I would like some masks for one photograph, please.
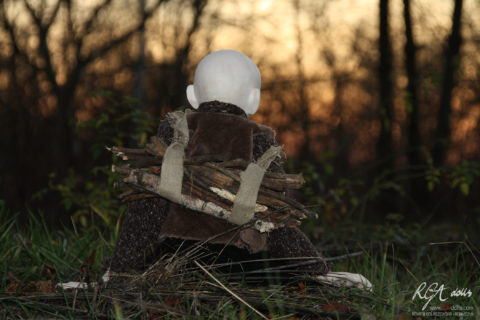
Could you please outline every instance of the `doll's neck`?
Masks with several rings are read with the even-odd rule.
[[[206,112],[225,113],[237,115],[247,118],[248,118],[245,112],[240,108],[235,105],[228,103],[218,101],[214,100],[216,101],[205,102],[199,105],[197,111],[202,112]]]

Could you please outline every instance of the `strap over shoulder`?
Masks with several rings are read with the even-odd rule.
[[[130,201],[142,197],[160,196],[189,209],[217,217],[235,225],[245,225],[261,232],[267,232],[280,227],[299,225],[301,219],[314,214],[305,209],[303,205],[285,196],[285,189],[298,189],[304,184],[303,176],[267,172],[270,163],[283,154],[282,148],[277,146],[270,147],[256,162],[243,159],[229,159],[225,161],[207,160],[203,158],[190,158],[186,151],[193,138],[189,113],[176,112],[169,115],[174,131],[174,137],[169,147],[160,137],[152,137],[151,142],[143,149],[114,148],[109,149],[125,160],[130,161],[129,165],[112,168],[123,178],[123,182],[132,189],[126,196]]]

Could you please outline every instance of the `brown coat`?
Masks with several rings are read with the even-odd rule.
[[[153,248],[158,247],[162,252],[171,250],[165,238],[204,240],[219,232],[230,230],[234,226],[223,220],[205,214],[187,210],[160,197],[140,200],[130,203],[123,217],[118,240],[108,265],[112,271],[120,272],[133,270],[137,272],[145,269],[147,263],[152,257]],[[188,157],[211,157],[221,160],[231,160],[238,157],[248,161],[257,159],[272,145],[276,144],[273,129],[248,121],[240,108],[219,102],[211,102],[200,106],[198,112],[189,115],[190,142],[186,150]],[[255,252],[263,248],[271,258],[320,257],[320,253],[298,228],[280,228],[269,233],[260,235],[257,231],[248,229],[238,233],[234,232],[228,233],[217,239],[217,243],[235,244],[231,248],[243,248],[233,252],[238,261],[247,260],[255,256],[248,252]],[[170,144],[173,137],[173,130],[167,120],[162,120],[157,135]],[[325,274],[329,267],[324,263],[317,263],[297,270],[317,274]],[[282,172],[281,162],[277,160],[270,165],[268,171]]]
[[[186,149],[186,157],[190,159],[202,158],[211,161],[227,161],[239,159],[250,162],[254,159],[254,138],[262,134],[267,141],[274,141],[274,131],[268,127],[260,125],[240,116],[224,113],[197,112],[187,115],[190,139]],[[224,220],[202,213],[190,210],[172,203],[169,208],[168,214],[160,233],[162,238],[172,238],[203,241],[209,239],[209,243],[227,244],[246,249],[252,253],[260,252],[266,246],[266,234],[262,234],[255,229],[245,229],[241,230],[234,225]]]

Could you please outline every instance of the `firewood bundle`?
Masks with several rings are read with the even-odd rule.
[[[241,181],[241,173],[248,166],[247,162],[240,159],[226,162],[216,162],[205,159],[191,159],[185,158],[183,163],[184,167],[181,204],[188,208],[225,219],[230,215]],[[301,204],[285,196],[286,189],[299,189],[305,182],[301,174],[287,174],[266,172],[260,186],[254,211],[252,226],[262,232],[269,231],[281,227],[291,227],[299,225],[301,219],[314,215]],[[168,147],[164,141],[154,135],[145,148],[136,149],[115,147],[106,148],[128,163],[121,166],[113,166],[112,170],[122,178],[123,182],[116,186],[128,186],[129,190],[121,195],[124,200],[131,201],[151,197],[159,197],[157,187],[160,183],[160,177],[162,166],[162,160]]]

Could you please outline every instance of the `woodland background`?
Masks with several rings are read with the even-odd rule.
[[[110,145],[135,146],[143,144],[155,131],[159,120],[169,111],[186,107],[185,88],[192,81],[195,65],[210,51],[228,48],[243,51],[257,63],[262,73],[262,105],[253,120],[273,127],[289,156],[287,170],[304,173],[308,185],[298,197],[320,213],[321,224],[334,224],[345,219],[383,223],[414,223],[420,228],[443,223],[479,242],[480,218],[480,121],[480,2],[472,0],[319,1],[299,0],[264,1],[176,0],[100,0],[96,1],[52,0],[0,0],[0,204],[3,212],[20,212],[20,219],[40,212],[49,223],[77,223],[116,224],[125,206],[116,199],[112,184],[115,179],[109,168],[114,158],[103,148]]]

